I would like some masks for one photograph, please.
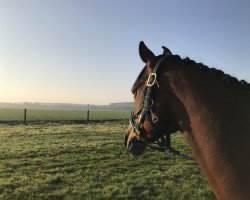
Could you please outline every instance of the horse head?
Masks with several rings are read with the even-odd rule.
[[[143,154],[146,146],[164,137],[165,134],[169,134],[175,132],[179,129],[174,111],[176,104],[172,103],[174,97],[172,96],[167,77],[166,77],[161,74],[163,63],[176,59],[176,56],[173,56],[170,50],[163,46],[163,55],[155,56],[153,52],[147,48],[147,46],[142,42],[139,43],[139,54],[143,62],[146,64],[136,80],[131,90],[134,96],[134,109],[131,114],[130,123],[125,134],[125,145],[131,154],[137,156]]]

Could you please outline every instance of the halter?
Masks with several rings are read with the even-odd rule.
[[[159,151],[163,151],[169,150],[169,153],[172,154],[177,155],[184,158],[184,159],[193,160],[193,158],[181,153],[170,146],[171,140],[170,135],[173,130],[171,127],[167,127],[162,123],[160,121],[156,114],[154,114],[151,107],[153,101],[151,97],[152,91],[155,84],[157,80],[158,73],[161,66],[164,61],[169,61],[180,57],[175,55],[171,55],[165,56],[164,54],[158,61],[153,69],[153,71],[149,74],[146,85],[143,92],[143,97],[141,101],[142,105],[138,112],[134,113],[133,111],[131,112],[130,123],[133,128],[134,133],[137,138],[141,141],[145,143],[151,148]],[[147,135],[143,125],[146,120],[149,122],[154,132],[163,132],[163,128],[165,133],[155,142],[150,138]]]

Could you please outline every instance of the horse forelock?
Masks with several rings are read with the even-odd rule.
[[[137,89],[140,85],[143,80],[141,80],[145,71],[146,71],[146,65],[142,70],[138,76],[131,89],[131,92],[134,94],[135,93]]]
[[[131,89],[131,93],[132,91],[133,95],[143,82],[145,82],[146,79],[147,78],[142,76],[144,75],[147,68],[147,66],[144,66],[144,67],[138,76]],[[156,57],[155,63],[163,56],[165,55],[160,55]]]

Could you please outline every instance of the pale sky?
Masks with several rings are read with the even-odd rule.
[[[177,54],[184,58],[187,57],[210,67],[214,67],[240,79],[250,82],[250,0],[209,0],[205,1],[195,0],[184,1],[153,0],[60,0],[0,0],[0,102],[45,102],[95,104],[106,104],[114,102],[125,102],[133,100],[130,90],[134,81],[144,65],[138,56],[138,45],[141,40],[157,55],[162,53],[161,45],[169,48],[173,54]]]

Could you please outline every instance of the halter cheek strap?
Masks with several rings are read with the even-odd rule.
[[[131,111],[130,123],[133,128],[134,133],[138,139],[144,142],[151,148],[160,151],[164,151],[169,150],[169,153],[182,157],[185,159],[193,160],[193,158],[185,155],[174,149],[170,146],[171,140],[170,135],[172,132],[172,128],[171,127],[167,127],[162,123],[160,121],[156,114],[154,114],[151,108],[150,104],[152,100],[151,95],[153,88],[153,87],[156,83],[157,79],[157,75],[161,66],[164,61],[169,61],[180,57],[179,56],[171,55],[167,56],[163,55],[156,64],[153,70],[149,75],[147,80],[145,90],[144,88],[143,95],[144,93],[141,103],[142,103],[142,107],[136,113],[132,112]],[[154,129],[154,132],[165,132],[157,142],[157,144],[153,143],[152,139],[148,137],[144,128],[143,125],[145,121],[148,121],[153,129]]]
[[[134,114],[135,113],[131,113],[130,123],[131,123],[139,137],[141,130],[142,132],[142,126],[145,120],[149,121],[152,127],[156,129],[158,123],[159,125],[159,117],[158,119],[157,115],[153,114],[151,107],[151,105],[150,105],[152,100],[151,95],[153,87],[156,83],[157,78],[157,74],[162,63],[166,60],[171,60],[177,57],[172,55],[170,56],[162,56],[156,64],[152,71],[149,75],[147,80],[145,90],[144,88],[143,95],[144,93],[142,100],[141,99],[142,106],[139,110],[139,111]]]

